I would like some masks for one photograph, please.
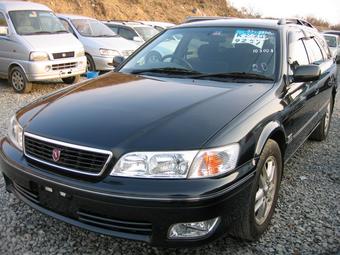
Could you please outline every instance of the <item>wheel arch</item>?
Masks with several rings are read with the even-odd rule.
[[[284,161],[284,157],[287,145],[287,140],[285,131],[281,124],[277,121],[271,121],[264,127],[258,139],[255,150],[255,158],[258,158],[262,152],[263,149],[268,139],[271,139],[277,142],[280,148],[282,156],[282,160]]]
[[[14,62],[10,64],[8,68],[8,78],[10,77],[10,73],[11,71],[14,67],[18,67],[22,69],[22,70],[26,76],[27,78],[26,72],[22,65],[20,63]]]

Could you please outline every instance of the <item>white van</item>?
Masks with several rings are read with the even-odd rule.
[[[9,82],[13,87],[16,92],[23,93],[29,92],[32,87],[32,82],[46,80],[61,78],[64,83],[71,84],[75,82],[79,79],[80,75],[86,72],[86,59],[83,45],[70,33],[66,30],[61,22],[49,8],[44,5],[21,1],[0,1],[0,78],[8,78]]]

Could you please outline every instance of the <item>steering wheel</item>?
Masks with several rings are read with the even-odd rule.
[[[193,70],[193,68],[191,64],[186,60],[178,57],[174,55],[166,55],[162,58],[162,62],[164,62],[164,60],[170,58],[174,60],[178,60],[179,64],[184,64],[184,66],[189,68],[189,69]]]

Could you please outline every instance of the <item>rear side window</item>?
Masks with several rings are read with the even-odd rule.
[[[0,12],[0,26],[4,26],[7,27],[7,25],[8,27],[7,22],[3,13]]]
[[[323,60],[323,56],[321,50],[319,46],[316,42],[315,39],[312,38],[312,39],[305,40],[305,43],[309,58],[310,58],[310,62],[314,64],[318,64],[322,62]]]
[[[321,50],[325,60],[333,58],[332,57],[332,56],[329,50],[329,48],[326,40],[322,38],[316,37],[316,42],[317,40],[318,45],[320,45]]]
[[[302,39],[300,39],[295,41],[290,44],[289,53],[289,58],[288,58],[291,71],[295,72],[294,71],[297,67],[301,65],[305,65],[309,64],[309,61],[305,47]]]

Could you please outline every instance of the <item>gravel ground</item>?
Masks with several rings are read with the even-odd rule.
[[[339,187],[340,179],[340,135],[338,131],[340,124],[340,96],[338,95],[333,116],[333,120],[328,139],[321,143],[307,141],[286,166],[278,203],[270,228],[258,242],[247,243],[228,238],[221,239],[209,245],[194,249],[154,249],[143,243],[123,240],[99,235],[74,227],[41,214],[26,205],[5,191],[3,180],[0,176],[0,254],[142,254],[296,254],[340,254],[340,191]],[[17,109],[36,98],[64,86],[57,83],[50,85],[37,85],[32,93],[27,95],[21,95],[15,94],[5,81],[0,81],[0,137],[6,134],[7,124],[10,117]]]

